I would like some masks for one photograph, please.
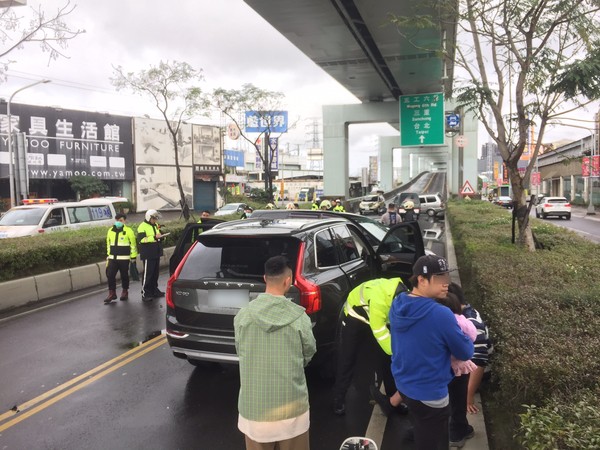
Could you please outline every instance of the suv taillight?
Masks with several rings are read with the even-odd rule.
[[[166,301],[167,306],[171,308],[175,308],[175,306],[172,297],[172,285],[177,279],[180,273],[182,268],[185,263],[195,244],[195,242],[188,251],[181,261],[173,274],[169,279],[167,283],[167,287],[165,295]]]
[[[571,204],[569,203],[565,203],[564,206],[567,207],[571,207]]]
[[[296,265],[296,271],[294,285],[299,291],[300,295],[300,305],[306,309],[306,313],[309,314],[315,313],[321,309],[321,294],[319,286],[305,279],[302,275],[304,251],[305,249],[305,244],[301,243],[298,254]]]
[[[172,297],[172,285],[175,280],[176,280],[176,275],[179,273],[177,272],[170,277],[168,281],[165,295],[166,299],[166,303],[168,307],[174,309],[175,307]]]

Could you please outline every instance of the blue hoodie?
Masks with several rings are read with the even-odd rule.
[[[390,312],[390,319],[392,346],[392,371],[398,390],[412,399],[422,401],[431,401],[445,398],[448,394],[447,386],[454,376],[450,364],[450,356],[452,355],[461,360],[468,360],[473,356],[474,348],[473,342],[461,330],[454,315],[449,308],[438,303],[430,298],[409,295],[406,291],[394,299]]]

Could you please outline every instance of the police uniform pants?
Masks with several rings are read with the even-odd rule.
[[[120,272],[122,288],[125,289],[129,289],[129,269],[130,259],[123,260],[119,260],[111,259],[107,263],[106,270],[106,274],[108,281],[108,286],[109,290],[116,290],[116,278],[117,272]]]
[[[143,261],[144,265],[144,272],[142,284],[142,296],[147,297],[151,297],[155,294],[158,289],[158,282],[159,272],[160,258],[144,259]]]
[[[389,397],[397,391],[391,371],[391,357],[385,353],[378,343],[369,325],[361,321],[350,316],[344,318],[341,334],[341,342],[337,353],[338,360],[335,384],[333,390],[334,398],[343,400],[348,389],[352,382],[357,358],[362,346],[366,345],[370,354],[374,356],[374,360],[369,360],[370,364],[375,363],[375,370],[378,376],[378,381],[381,380],[384,384],[386,393]]]

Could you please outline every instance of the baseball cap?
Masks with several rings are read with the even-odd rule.
[[[447,273],[451,271],[448,266],[447,260],[445,258],[434,255],[426,255],[421,257],[414,263],[413,268],[413,275],[417,276],[421,275],[424,276],[440,274]]]

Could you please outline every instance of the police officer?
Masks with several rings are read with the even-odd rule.
[[[320,210],[328,211],[331,210],[332,206],[330,201],[326,199],[325,199],[320,202]]]
[[[320,197],[319,199],[318,197],[314,199],[311,205],[311,210],[319,210]]]
[[[404,222],[417,221],[418,217],[414,210],[414,202],[410,200],[407,200],[403,205],[404,208],[406,212],[405,213],[403,219]]]
[[[147,302],[159,297],[164,297],[165,293],[158,289],[158,282],[160,258],[163,254],[162,243],[162,236],[158,222],[160,215],[157,210],[151,209],[145,213],[145,221],[138,226],[137,233],[137,238],[139,253],[144,265],[144,274],[142,282],[142,301]]]
[[[127,218],[125,214],[117,213],[115,216],[115,224],[108,230],[106,239],[107,247],[107,255],[106,274],[108,281],[109,292],[103,303],[108,304],[117,299],[116,290],[116,277],[118,271],[121,276],[122,291],[119,299],[122,301],[128,300],[129,276],[129,269],[130,261],[135,259],[138,253],[135,236],[133,230],[125,224]]]
[[[333,209],[334,212],[346,212],[344,207],[342,204],[340,199],[336,199],[335,201],[335,205]]]
[[[391,371],[391,336],[387,325],[390,308],[394,297],[406,289],[400,277],[388,279],[382,278],[367,281],[354,288],[350,293],[344,306],[344,312],[345,316],[342,323],[341,338],[341,344],[338,350],[337,372],[333,390],[334,398],[333,406],[335,415],[343,415],[345,411],[345,395],[352,381],[354,368],[356,364],[360,346],[364,343],[372,349],[377,360],[377,373],[384,384],[387,395],[391,397],[396,393],[396,388]],[[388,413],[393,409],[387,397],[382,405],[388,407],[384,412]],[[372,395],[376,395],[377,391],[372,389]],[[403,408],[400,412],[405,412]]]

